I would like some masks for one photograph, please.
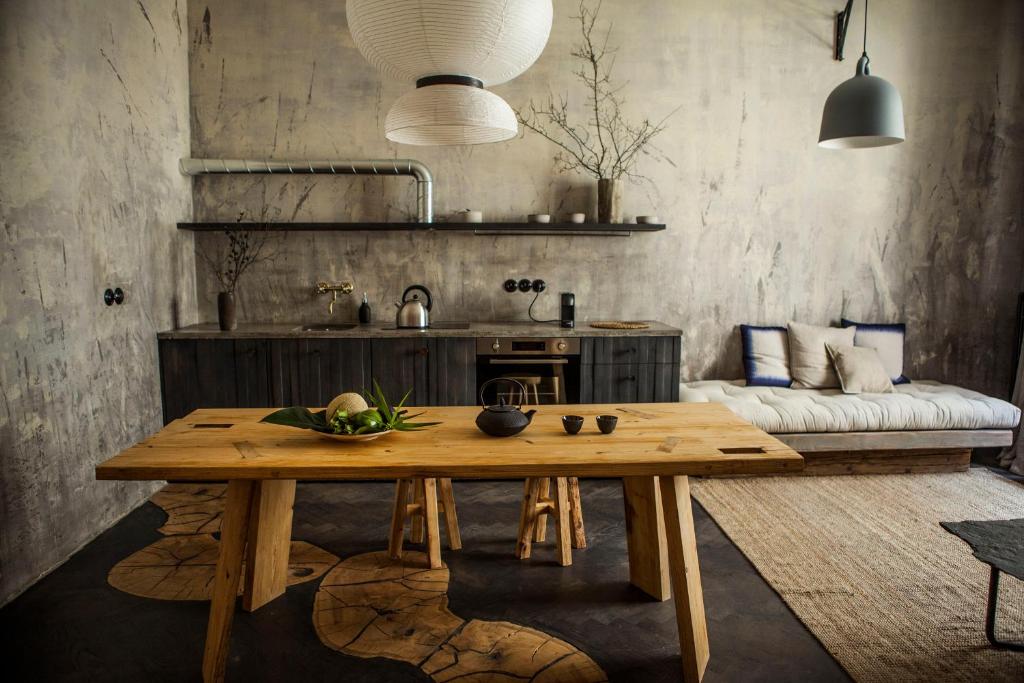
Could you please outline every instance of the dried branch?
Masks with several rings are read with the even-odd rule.
[[[665,123],[678,109],[656,122],[645,118],[638,124],[630,123],[622,114],[622,102],[619,93],[626,84],[613,85],[611,75],[615,62],[616,48],[610,47],[611,26],[601,35],[594,33],[601,7],[600,1],[591,9],[585,0],[580,0],[579,14],[573,17],[580,22],[582,41],[572,49],[571,55],[583,63],[572,73],[585,85],[588,116],[581,125],[570,124],[568,97],[549,94],[545,102],[537,106],[532,99],[526,109],[516,111],[517,119],[523,127],[540,135],[560,148],[556,160],[561,170],[584,172],[596,178],[640,178],[635,169],[641,154],[647,153],[655,137],[665,130]]]
[[[234,292],[240,279],[251,267],[260,263],[272,261],[277,255],[277,251],[270,248],[272,235],[265,220],[268,209],[264,208],[261,214],[261,227],[257,230],[224,230],[226,241],[218,246],[210,253],[199,251],[199,256],[217,279],[222,291],[229,293]],[[245,216],[245,211],[239,213],[236,223],[242,222]]]

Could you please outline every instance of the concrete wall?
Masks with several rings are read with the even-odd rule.
[[[422,282],[438,293],[438,318],[525,319],[527,297],[505,295],[499,284],[508,276],[544,277],[553,291],[574,290],[585,318],[656,318],[684,329],[684,378],[740,376],[737,323],[836,322],[840,318],[908,322],[910,375],[948,380],[1001,395],[1008,391],[1016,295],[1021,288],[1024,77],[1024,4],[1014,0],[912,0],[872,4],[870,47],[874,72],[897,85],[905,101],[908,141],[891,148],[843,152],[818,149],[816,143],[823,101],[834,86],[852,75],[861,39],[862,4],[856,2],[845,63],[831,60],[833,15],[842,0],[763,2],[759,0],[605,1],[604,18],[614,23],[613,43],[619,46],[617,69],[631,112],[656,117],[680,107],[657,144],[668,161],[645,160],[640,169],[651,181],[626,188],[626,215],[659,214],[670,226],[664,233],[623,238],[501,237],[397,234],[294,234],[284,240],[279,258],[242,285],[241,319],[319,321],[327,318],[326,301],[310,295],[317,278],[354,277],[358,293],[367,290],[379,318],[391,316],[390,303],[408,283]],[[392,145],[383,138],[383,119],[392,102],[413,85],[385,80],[359,56],[347,30],[343,1],[330,0],[224,0],[208,4],[196,0],[189,8],[193,156],[294,158],[413,156],[426,162],[435,172],[438,217],[469,207],[494,219],[518,220],[530,212],[594,212],[594,181],[555,171],[555,148],[533,134],[491,147],[417,148]],[[297,176],[205,178],[193,185],[196,220],[232,219],[240,213],[280,220],[405,220],[415,209],[410,181]],[[494,89],[516,107],[550,90],[568,92],[577,110],[584,96],[571,74],[570,48],[578,38],[574,1],[556,0],[554,32],[542,57],[525,75]],[[201,318],[215,320],[215,285],[202,269],[198,279]],[[547,294],[537,308],[543,318],[556,312],[556,297]],[[354,303],[335,317],[355,317]],[[196,240],[202,249],[216,236]]]
[[[175,230],[175,222],[191,215],[190,183],[177,172],[176,162],[188,150],[187,45],[185,0],[145,0],[121,3],[80,0],[40,0],[0,4],[0,256],[0,605],[131,509],[147,496],[153,485],[94,481],[94,465],[161,426],[155,331],[194,320],[195,290],[192,237]],[[126,304],[107,308],[100,297],[109,284],[126,289]]]

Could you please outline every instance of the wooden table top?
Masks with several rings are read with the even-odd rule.
[[[390,479],[410,477],[515,478],[530,476],[583,476],[600,477],[778,473],[803,469],[802,456],[717,403],[653,403],[649,404],[540,406],[530,426],[516,437],[498,438],[485,435],[474,425],[479,407],[434,407],[414,409],[425,413],[414,421],[441,421],[440,425],[416,432],[395,432],[367,442],[347,443],[327,439],[314,432],[258,422],[275,409],[200,409],[166,426],[159,432],[96,467],[96,478],[108,480],[341,479]],[[561,427],[562,414],[578,414],[587,418],[582,433],[570,437]],[[618,415],[618,427],[612,435],[599,434],[593,417],[602,414]]]

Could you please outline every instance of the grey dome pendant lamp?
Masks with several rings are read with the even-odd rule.
[[[819,146],[832,149],[845,149],[868,148],[897,144],[905,140],[905,132],[902,100],[898,90],[889,82],[879,77],[870,75],[870,61],[866,49],[867,36],[868,0],[864,0],[864,39],[863,52],[857,63],[856,75],[837,86],[829,95],[824,106],[819,139]],[[843,45],[853,0],[848,0],[845,11],[837,14],[836,41],[836,58],[841,60]]]

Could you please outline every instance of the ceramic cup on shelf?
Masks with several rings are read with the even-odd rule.
[[[660,222],[658,216],[636,216],[636,223],[641,224],[656,224]]]
[[[482,211],[476,210],[465,209],[453,215],[454,222],[471,223],[482,223],[483,216]]]
[[[569,222],[576,224],[581,224],[585,222],[586,218],[586,214],[582,213],[573,213],[569,215]]]
[[[528,217],[528,222],[533,223],[550,223],[550,218],[551,218],[549,214],[529,214]]]

